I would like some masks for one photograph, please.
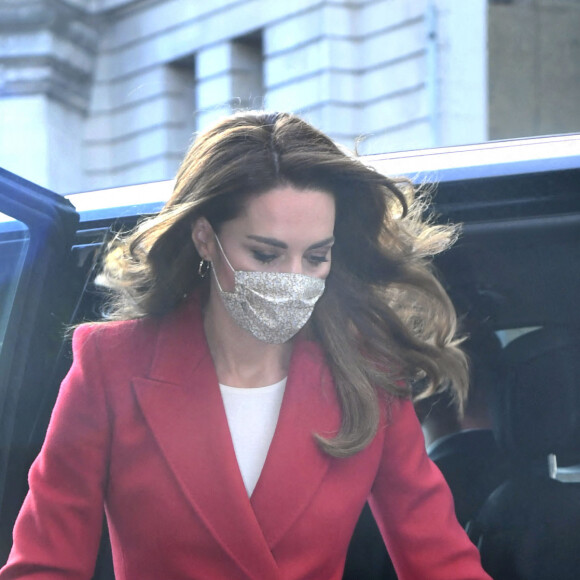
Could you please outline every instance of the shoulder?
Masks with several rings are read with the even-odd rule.
[[[411,399],[406,397],[400,397],[383,391],[378,394],[379,413],[380,413],[378,428],[372,443],[382,447],[386,456],[399,453],[401,449],[407,445],[413,445],[419,442],[424,449],[424,438]]]
[[[141,343],[154,339],[157,333],[160,320],[151,318],[143,318],[134,320],[88,323],[81,324],[73,331],[73,349],[76,350],[82,349],[87,346],[94,345],[101,349],[108,349],[125,348],[129,345],[134,345],[135,341]]]
[[[398,396],[391,393],[382,392],[378,394],[381,411],[382,424],[386,430],[394,429],[402,424],[405,425],[411,422],[414,426],[418,421],[411,398],[404,395]]]
[[[117,368],[148,368],[157,341],[160,319],[146,319],[137,320],[91,323],[82,324],[75,329],[72,339],[73,362],[85,366],[93,364],[98,365],[100,374],[104,372],[108,373]]]
[[[157,317],[152,316],[134,320],[102,322],[83,324],[77,327],[73,334],[73,356],[75,360],[88,361],[97,359],[103,365],[130,367],[134,372],[146,371],[157,357],[173,353],[172,360],[176,359],[175,353],[187,351],[196,345],[202,344],[204,339],[203,323],[198,302],[191,300],[163,316]]]

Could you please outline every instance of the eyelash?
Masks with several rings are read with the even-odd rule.
[[[267,264],[271,262],[278,257],[276,254],[270,254],[264,253],[253,249],[253,255],[256,260],[262,263]],[[318,266],[329,261],[326,256],[309,256],[308,261],[314,266]]]
[[[277,256],[278,255],[265,253],[255,250],[253,250],[253,255],[255,259],[261,262],[266,264],[269,263],[274,260]]]
[[[312,256],[308,258],[308,261],[312,264],[316,266],[320,265],[329,261],[327,257],[325,256]]]

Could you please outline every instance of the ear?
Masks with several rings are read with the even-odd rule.
[[[192,235],[192,240],[199,254],[202,259],[212,261],[214,246],[214,234],[212,226],[205,217],[199,217],[193,224],[191,229]]]

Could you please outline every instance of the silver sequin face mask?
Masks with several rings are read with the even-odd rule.
[[[325,280],[301,274],[270,272],[236,271],[232,266],[224,252],[220,242],[216,235],[217,243],[228,265],[234,273],[234,292],[227,292],[222,289],[214,269],[212,268],[218,289],[226,309],[239,326],[260,340],[272,344],[281,344],[292,338],[308,321],[318,300],[324,292]]]

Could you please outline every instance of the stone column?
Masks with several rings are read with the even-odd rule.
[[[196,100],[198,109],[197,120],[198,129],[202,129],[215,120],[237,109],[262,109],[264,102],[262,71],[262,56],[261,37],[255,36],[228,41],[200,50],[196,55]]]
[[[95,17],[75,2],[63,0],[0,0],[0,128],[0,166],[59,193],[69,193],[81,187],[82,165],[82,141],[84,121],[87,112],[98,38]]]
[[[337,141],[352,148],[359,133],[358,109],[363,96],[358,83],[362,66],[357,54],[359,42],[357,28],[359,4],[343,0],[332,2],[320,2],[307,11],[298,11],[269,25],[264,32],[265,82],[266,105],[273,110],[290,110],[299,114]]]

